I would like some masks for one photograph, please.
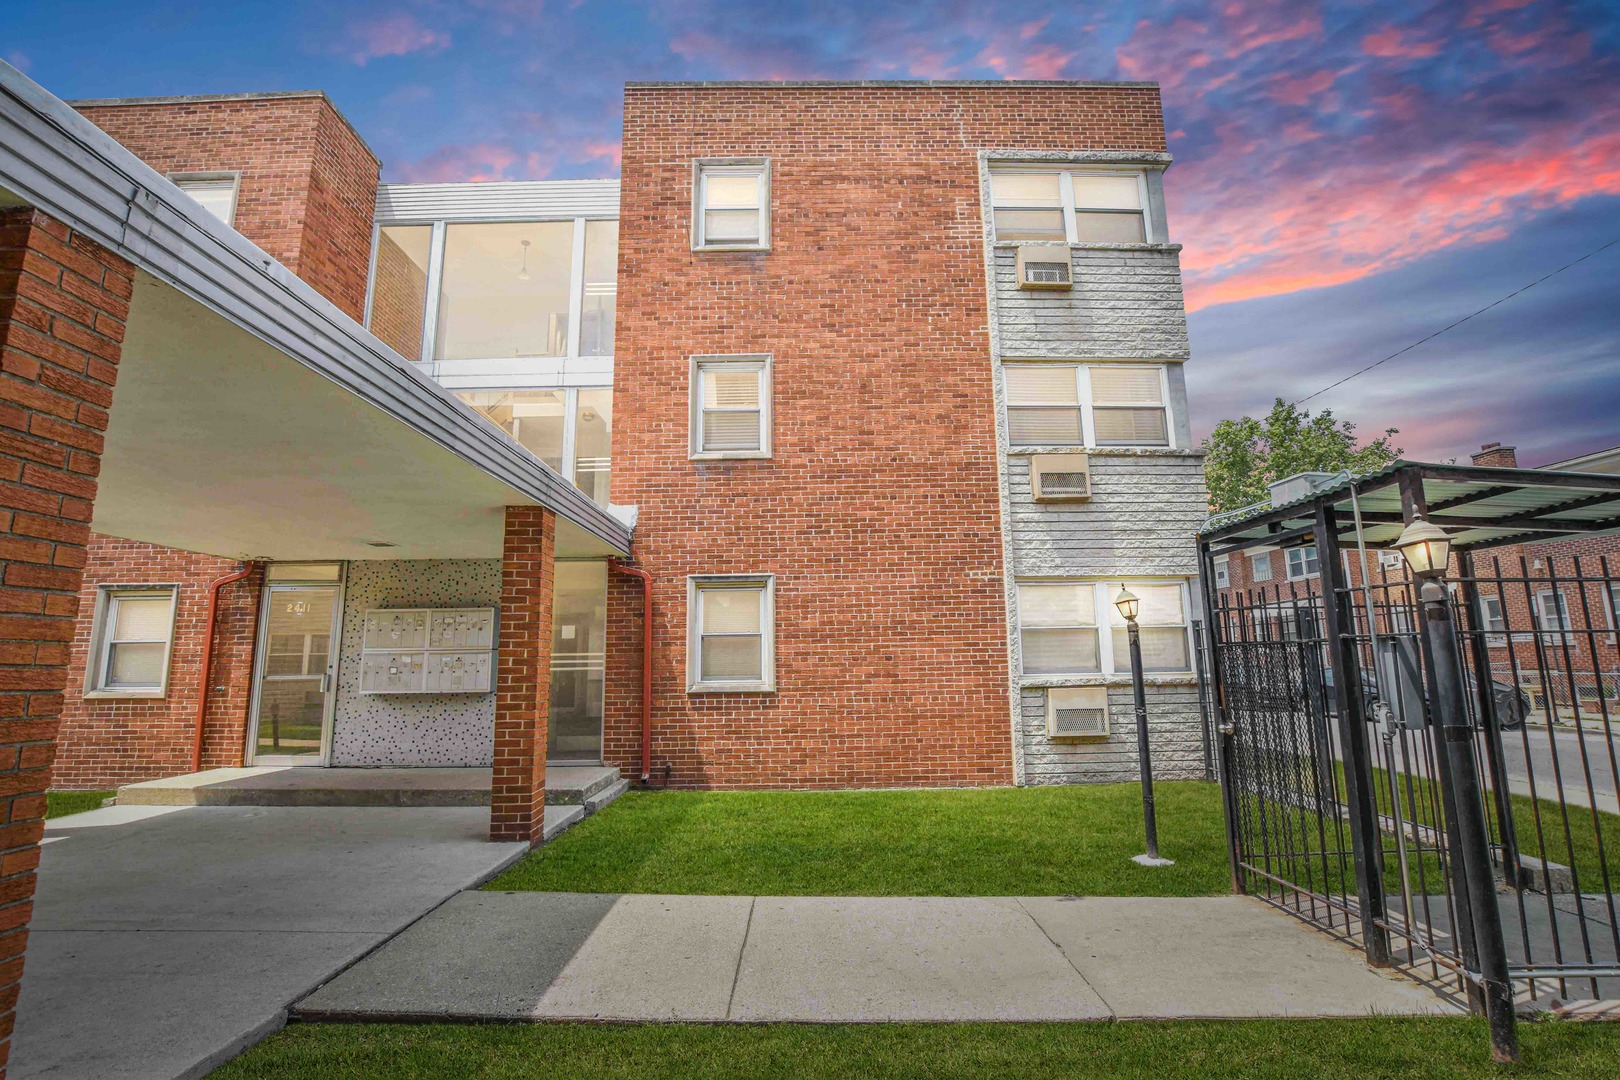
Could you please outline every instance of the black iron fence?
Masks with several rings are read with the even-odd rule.
[[[1478,1004],[1482,982],[1476,922],[1500,918],[1512,985],[1520,1004],[1620,998],[1620,930],[1614,884],[1620,875],[1620,704],[1617,700],[1619,580],[1604,559],[1462,556],[1430,611],[1441,626],[1449,612],[1455,671],[1439,673],[1417,584],[1370,556],[1352,550],[1335,567],[1325,599],[1318,579],[1206,593],[1210,708],[1226,799],[1235,884],[1365,948],[1372,963],[1389,962]],[[1489,865],[1471,865],[1458,798],[1472,800],[1485,826]],[[1459,687],[1467,726],[1449,741],[1437,715],[1437,696]],[[1447,751],[1461,738],[1463,759]],[[1471,902],[1469,886],[1484,883]]]

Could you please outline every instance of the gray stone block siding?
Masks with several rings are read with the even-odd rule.
[[[1193,618],[1197,617],[1195,532],[1208,515],[1201,454],[1193,448],[1182,364],[1190,355],[1177,243],[1070,246],[1073,288],[1069,290],[1020,290],[1016,274],[1017,243],[995,244],[988,199],[991,160],[1036,160],[1085,165],[1140,165],[1146,169],[1152,237],[1175,239],[1165,221],[1161,173],[1168,156],[1111,152],[990,152],[983,161],[988,292],[993,357],[997,364],[1038,361],[1159,362],[1166,368],[1173,448],[1094,448],[1087,452],[1093,497],[1080,503],[1035,503],[1031,497],[1030,452],[1074,452],[1073,448],[1009,447],[1002,379],[996,380],[1011,657],[1009,707],[1016,778],[1026,784],[1125,781],[1137,779],[1136,741],[1128,675],[1022,678],[1015,591],[1020,580],[1189,579]],[[1203,777],[1197,688],[1192,676],[1150,679],[1148,702],[1157,777]],[[1108,684],[1113,736],[1098,740],[1050,740],[1046,734],[1046,686]]]
[[[1109,686],[1110,736],[1101,739],[1053,740],[1046,736],[1046,703],[1043,689],[1024,687],[1020,702],[1020,723],[1024,752],[1024,782],[1029,785],[1063,784],[1081,782],[1134,782],[1139,778],[1135,724],[1131,687],[1127,684]],[[1155,780],[1202,779],[1204,770],[1197,688],[1190,680],[1184,685],[1150,686],[1147,690],[1150,747]]]
[[[1073,290],[1064,291],[1021,290],[1017,287],[1015,246],[1007,245],[995,249],[996,330],[1002,358],[1186,359],[1189,351],[1177,247],[1171,246],[1075,247],[1072,252]]]
[[[1093,496],[1086,502],[1035,503],[1032,499],[1029,456],[1009,454],[1006,471],[1014,543],[1012,565],[1018,578],[1176,575],[1190,578],[1198,573],[1194,535],[1208,514],[1201,457],[1183,451],[1093,450],[1088,455]]]

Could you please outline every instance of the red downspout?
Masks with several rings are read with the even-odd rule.
[[[650,781],[651,757],[653,634],[652,577],[646,570],[628,565],[618,560],[609,560],[611,566],[621,573],[640,579],[642,584],[644,628],[642,648],[643,654],[642,687],[641,692],[642,714],[641,746],[642,750],[641,781],[644,785]]]
[[[222,587],[243,580],[257,569],[257,563],[248,562],[237,572],[217,579],[210,585],[210,599],[204,624],[205,632],[197,697],[197,709],[194,741],[191,762],[191,772],[201,771],[205,720],[209,694],[209,687],[216,618],[220,594]]]

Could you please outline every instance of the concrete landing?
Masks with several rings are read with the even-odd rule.
[[[117,805],[218,806],[478,807],[490,804],[491,769],[485,768],[340,768],[263,766],[216,769],[128,785],[117,789]],[[601,766],[554,766],[547,769],[547,805],[580,805],[593,812],[629,788],[616,768]]]
[[[1454,1007],[1419,984],[1368,968],[1354,951],[1256,900],[1238,897],[1176,899],[740,897],[464,892],[295,1006],[295,1014],[311,1019],[670,1020],[750,1022],[1020,1021],[1149,1018],[1324,1017],[1456,1012]]]

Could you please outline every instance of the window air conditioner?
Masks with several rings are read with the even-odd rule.
[[[1019,289],[1052,289],[1067,290],[1072,288],[1072,270],[1070,248],[1066,245],[1027,245],[1018,247],[1016,260]]]
[[[1080,688],[1052,688],[1047,691],[1047,725],[1049,738],[1060,739],[1098,738],[1109,736],[1109,724],[1107,690],[1101,687]]]
[[[1033,499],[1044,502],[1088,500],[1091,496],[1088,455],[1071,453],[1067,454],[1032,454],[1030,466]]]

